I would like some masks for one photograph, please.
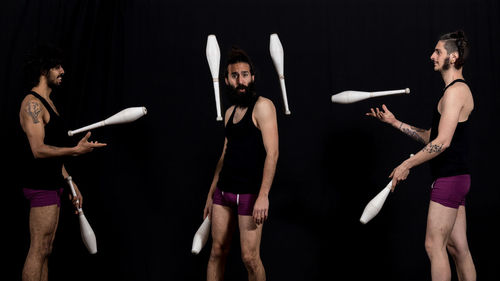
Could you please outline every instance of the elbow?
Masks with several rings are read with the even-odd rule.
[[[278,150],[275,150],[267,152],[267,156],[265,157],[275,162],[277,162],[279,156],[279,152]]]
[[[41,154],[37,151],[32,151],[33,156],[36,160],[37,159],[43,158]]]
[[[44,158],[44,156],[39,146],[35,146],[37,147],[31,147],[31,150],[34,158],[37,159]]]
[[[447,150],[445,149],[449,148],[451,143],[449,142],[444,142],[442,145],[442,151]]]

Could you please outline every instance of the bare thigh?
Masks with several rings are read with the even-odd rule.
[[[240,236],[241,249],[243,255],[248,254],[254,254],[259,255],[263,224],[256,225],[252,216],[240,216],[238,217]]]
[[[455,223],[451,232],[450,237],[448,242],[448,246],[452,248],[451,250],[463,251],[467,251],[468,247],[466,231],[466,214],[465,207],[463,205],[459,207],[456,218]]]
[[[212,209],[212,224],[211,228],[212,230],[213,246],[217,247],[228,248],[231,243],[231,239],[235,229],[236,221],[236,216],[231,209],[231,208],[217,204],[213,204]]]
[[[51,206],[35,207],[31,208],[30,213],[30,217],[29,221],[31,244],[33,247],[40,248],[45,248],[50,249],[53,241],[55,237],[56,230],[58,225],[59,215],[60,208],[56,205],[49,205]]]
[[[426,242],[434,242],[431,244],[435,247],[445,247],[447,243],[451,233],[454,226],[457,215],[457,209],[447,207],[433,201],[430,201],[429,208],[427,224],[426,237]]]

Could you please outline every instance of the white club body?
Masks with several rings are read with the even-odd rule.
[[[285,84],[284,69],[284,53],[282,45],[277,34],[270,34],[270,43],[269,48],[272,60],[277,72],[279,77],[282,94],[284,104],[285,108],[285,114],[290,115],[291,113],[289,109],[286,88]]]
[[[382,91],[372,92],[356,91],[350,90],[346,91],[333,95],[332,95],[331,99],[333,103],[338,103],[347,104],[356,102],[370,98],[390,95],[403,94],[409,94],[411,89],[407,88],[405,89],[396,90]]]
[[[365,224],[368,222],[379,213],[385,202],[392,188],[392,180],[391,180],[382,191],[379,192],[366,206],[364,210],[360,219],[361,224]],[[410,154],[410,158],[414,156],[414,154]]]
[[[196,255],[199,254],[199,253],[206,243],[208,239],[210,232],[211,222],[208,216],[207,216],[195,234],[193,239],[192,248],[191,252]]]
[[[97,253],[97,246],[96,237],[93,230],[90,225],[84,214],[82,209],[78,208],[80,226],[81,236],[84,243],[84,244],[90,253],[93,254]],[[74,187],[71,176],[70,175],[67,179],[69,185],[72,193],[74,197],[76,197],[76,193]]]
[[[210,71],[213,79],[213,83],[215,98],[217,115],[216,120],[221,122],[223,119],[221,115],[220,91],[219,84],[220,55],[220,49],[215,35],[212,34],[208,36],[207,40],[206,51],[207,60],[209,65]]]
[[[364,210],[360,219],[361,223],[365,224],[378,214],[384,204],[384,203],[390,192],[392,187],[392,180],[391,180],[384,189],[377,194],[366,206]]]
[[[144,107],[131,107],[121,111],[106,119],[84,127],[72,131],[68,131],[68,135],[71,136],[78,133],[105,126],[132,122],[147,114],[147,109]]]

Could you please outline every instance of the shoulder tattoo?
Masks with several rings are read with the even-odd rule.
[[[40,103],[36,101],[31,101],[27,104],[26,108],[26,112],[32,119],[34,124],[40,123],[39,116],[42,110]]]

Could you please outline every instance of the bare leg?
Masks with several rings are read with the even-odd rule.
[[[59,217],[59,207],[56,205],[52,205],[48,206],[31,208],[29,221],[30,231],[30,246],[28,254],[26,258],[22,274],[22,281],[46,281],[48,277],[48,258],[51,252]]]
[[[246,268],[248,272],[248,277],[249,281],[265,281],[266,277],[265,270],[262,262],[260,258],[260,245],[263,226],[262,224],[258,226],[255,223],[252,216],[243,216],[239,215],[239,222],[240,238],[242,258]]]
[[[431,263],[431,275],[433,281],[447,281],[451,280],[451,272],[446,248],[457,214],[457,209],[447,207],[435,202],[430,201],[428,216],[425,245],[426,250]]]
[[[224,279],[224,272],[227,256],[229,252],[232,237],[235,227],[235,217],[232,211],[229,207],[213,204],[212,209],[212,223],[211,227],[212,231],[212,247],[207,269],[207,281],[219,281]]]
[[[448,242],[447,248],[454,260],[456,267],[459,281],[476,281],[476,273],[475,268],[470,251],[468,245],[466,233],[466,217],[465,206],[460,206],[458,210],[457,217]]]

